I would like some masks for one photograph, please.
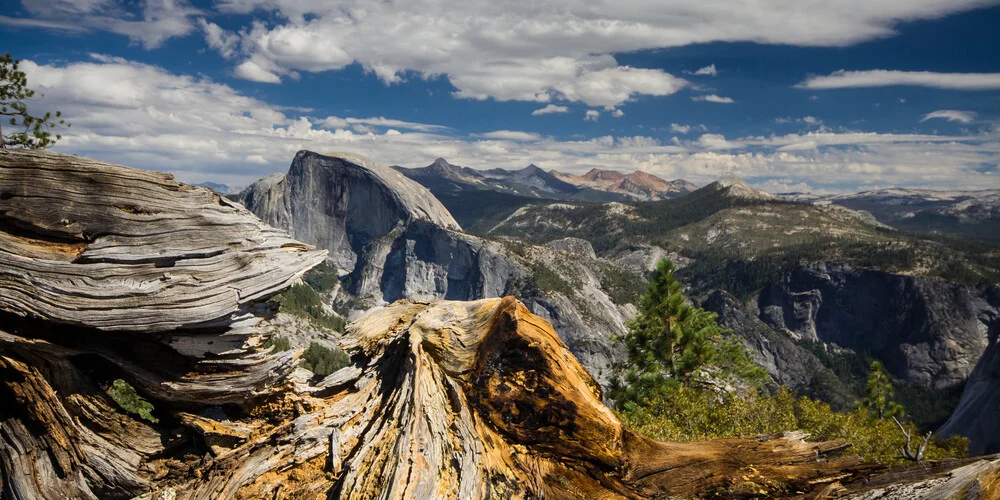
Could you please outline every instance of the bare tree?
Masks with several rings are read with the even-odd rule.
[[[905,446],[901,448],[901,458],[913,461],[920,461],[922,460],[933,433],[930,431],[926,434],[922,442],[918,447],[915,454],[912,450],[911,445],[912,438],[911,435],[894,415],[893,420],[906,438]]]

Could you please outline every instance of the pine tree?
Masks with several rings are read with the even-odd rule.
[[[904,413],[904,408],[893,401],[894,390],[890,378],[881,362],[876,360],[871,363],[866,388],[866,397],[855,404],[858,408],[866,408],[880,419],[895,417],[902,417]]]
[[[48,111],[42,116],[35,116],[29,113],[26,103],[34,98],[36,92],[27,87],[27,75],[18,69],[20,61],[8,53],[0,56],[0,118],[10,126],[22,129],[4,136],[2,127],[4,123],[0,123],[0,148],[16,148],[39,149],[54,145],[61,135],[52,133],[50,129],[59,126],[71,126],[62,117],[62,112],[56,111],[54,116]]]
[[[678,386],[689,386],[696,378],[696,374],[716,362],[731,373],[723,374],[758,380],[766,378],[766,372],[756,366],[739,343],[728,337],[731,333],[716,322],[716,315],[686,303],[680,283],[674,276],[675,266],[668,260],[663,258],[658,264],[645,292],[640,298],[638,316],[628,324],[628,333],[614,340],[623,344],[628,361],[616,367],[608,395],[619,404],[639,403]]]

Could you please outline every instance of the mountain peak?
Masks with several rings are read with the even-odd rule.
[[[722,191],[725,196],[748,199],[770,199],[775,198],[775,196],[753,188],[733,172],[726,172],[715,182],[705,187],[718,191]]]
[[[720,187],[730,187],[736,185],[740,185],[749,187],[744,180],[735,174],[734,172],[730,171],[722,175],[717,181]]]

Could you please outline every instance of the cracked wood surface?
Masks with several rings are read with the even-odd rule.
[[[326,255],[288,237],[286,233],[266,225],[242,207],[207,189],[177,183],[169,174],[131,169],[103,162],[50,152],[0,150],[0,309],[57,322],[108,330],[154,332],[228,325],[238,310],[281,291]]]

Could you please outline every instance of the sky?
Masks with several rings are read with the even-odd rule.
[[[21,60],[30,86],[45,95],[28,108],[38,113],[58,108],[72,124],[55,149],[141,168],[173,172],[181,181],[245,185],[267,174],[285,171],[297,150],[356,152],[385,164],[423,167],[438,157],[473,168],[521,168],[529,164],[578,174],[591,169],[643,170],[665,178],[706,184],[729,170],[766,191],[830,193],[892,187],[947,189],[1000,189],[1000,17],[1000,0],[757,0],[547,0],[0,0],[0,47]]]

